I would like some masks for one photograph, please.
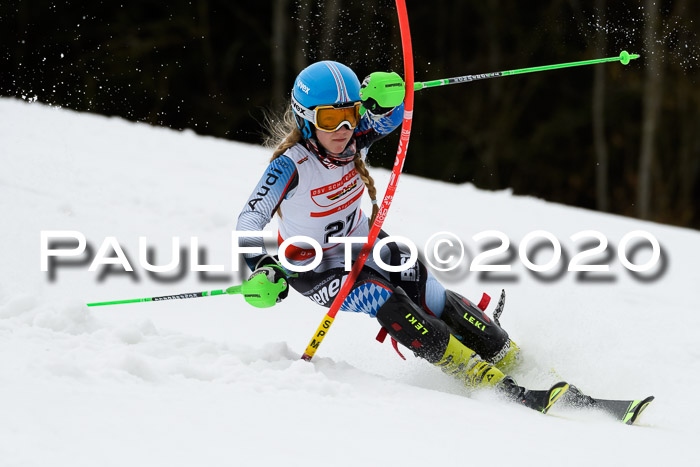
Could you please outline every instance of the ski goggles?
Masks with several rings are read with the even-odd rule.
[[[317,106],[312,110],[302,106],[292,95],[292,103],[295,113],[305,119],[313,123],[316,128],[325,132],[334,132],[344,125],[351,129],[355,129],[359,124],[360,118],[360,108],[361,104],[359,101],[355,102],[342,103],[327,105],[321,105]]]

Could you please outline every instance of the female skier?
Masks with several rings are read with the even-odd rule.
[[[238,218],[236,231],[262,231],[276,212],[279,217],[278,244],[293,236],[307,236],[318,242],[323,250],[322,261],[309,272],[293,273],[285,270],[276,257],[266,252],[262,237],[241,237],[240,247],[257,247],[260,253],[245,253],[245,260],[255,275],[264,274],[273,284],[283,278],[298,292],[322,306],[329,308],[346,275],[344,245],[332,242],[333,237],[366,237],[378,211],[374,182],[365,165],[365,159],[371,145],[397,128],[402,121],[404,84],[398,74],[377,72],[367,77],[361,85],[355,73],[345,65],[330,60],[311,64],[296,77],[291,94],[291,104],[283,118],[270,128],[276,148],[269,164]],[[419,260],[412,268],[399,272],[386,272],[370,256],[340,310],[365,313],[376,319],[392,338],[442,370],[459,378],[470,388],[495,387],[509,397],[544,413],[566,389],[564,382],[547,391],[527,391],[503,373],[517,360],[518,348],[509,338],[507,333],[480,309],[458,294],[443,287]],[[313,263],[316,252],[305,243],[293,242],[286,248],[285,258],[296,267]],[[379,254],[386,265],[402,265],[410,255],[401,247],[390,242]],[[372,200],[373,211],[369,220],[359,205],[365,188]],[[287,288],[278,296],[278,303],[288,295]],[[352,253],[356,258],[362,245],[356,244]]]

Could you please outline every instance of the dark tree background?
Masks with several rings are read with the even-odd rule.
[[[415,79],[419,81],[617,55],[624,49],[643,56],[629,65],[609,64],[516,76],[426,90],[416,94],[416,110],[405,172],[453,182],[471,182],[487,190],[511,187],[516,194],[528,194],[568,204],[700,228],[700,91],[698,80],[700,2],[689,0],[588,1],[548,0],[534,3],[511,0],[418,2],[407,1],[415,56]],[[261,142],[263,110],[282,108],[296,75],[306,65],[319,59],[334,59],[350,65],[360,77],[377,70],[403,71],[399,32],[392,0],[153,1],[74,1],[0,0],[0,94],[73,109],[110,115],[252,143]],[[397,134],[375,145],[370,163],[389,167],[394,158]]]

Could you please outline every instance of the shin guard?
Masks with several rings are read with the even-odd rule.
[[[379,322],[395,340],[413,351],[416,356],[422,358],[439,367],[444,372],[464,381],[465,385],[470,388],[492,386],[499,382],[506,376],[491,364],[481,359],[478,354],[463,344],[451,332],[449,326],[437,317],[430,315],[414,304],[401,288],[397,287],[393,294],[378,311],[376,317]]]
[[[518,357],[519,349],[515,343],[511,341],[506,331],[490,319],[482,310],[460,295],[447,289],[445,306],[441,318],[453,331],[456,337],[467,347],[473,349],[485,360],[496,365],[505,372],[514,366]]]

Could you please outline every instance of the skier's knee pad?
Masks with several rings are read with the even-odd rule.
[[[463,380],[468,388],[487,386],[491,386],[504,379],[504,374],[491,364],[482,360],[475,351],[465,345],[453,335],[448,325],[440,319],[427,313],[415,304],[399,286],[393,294],[381,307],[378,311],[376,317],[379,322],[397,342],[412,350],[417,357],[423,358],[442,369],[442,371]]]
[[[445,307],[440,318],[445,321],[459,340],[466,346],[472,349],[488,362],[496,364],[506,363],[509,368],[517,357],[519,349],[510,339],[506,331],[499,326],[480,309],[457,293],[447,289]]]
[[[396,287],[393,294],[379,309],[376,314],[376,318],[381,325],[395,340],[414,352],[417,356],[425,359],[432,363],[437,363],[443,356],[450,338],[450,331],[447,325],[438,318],[428,314],[414,303],[400,287]]]

